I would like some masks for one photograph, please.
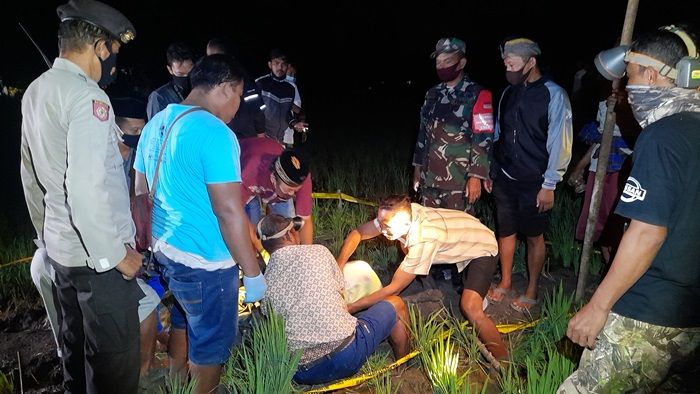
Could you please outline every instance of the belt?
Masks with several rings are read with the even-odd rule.
[[[354,332],[342,341],[334,350],[327,354],[313,361],[307,363],[298,367],[303,369],[308,370],[316,366],[322,362],[330,358],[334,355],[344,350],[349,345],[354,341],[355,337],[355,332]]]

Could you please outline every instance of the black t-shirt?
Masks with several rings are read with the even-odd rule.
[[[669,327],[700,327],[700,113],[683,112],[669,116],[653,123],[643,130],[637,142],[633,158],[633,168],[620,199],[615,213],[642,222],[667,228],[667,237],[650,267],[643,275],[620,299],[612,309],[615,313],[651,324]]]

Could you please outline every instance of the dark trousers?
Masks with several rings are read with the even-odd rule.
[[[137,393],[138,387],[140,362],[139,353],[139,334],[138,301],[145,296],[135,281],[126,281],[116,269],[101,273],[87,267],[65,267],[49,259],[56,272],[56,288],[62,316],[60,331],[62,343],[64,378],[64,388],[66,393]]]

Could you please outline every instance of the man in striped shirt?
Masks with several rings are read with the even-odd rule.
[[[391,295],[397,295],[407,287],[417,275],[427,275],[433,264],[456,264],[458,271],[462,273],[463,289],[460,302],[461,311],[477,330],[481,339],[496,359],[502,360],[508,358],[508,352],[493,322],[483,311],[483,299],[490,287],[491,279],[496,268],[498,249],[494,233],[474,217],[462,211],[426,207],[410,202],[407,195],[391,195],[380,202],[377,218],[359,226],[346,237],[337,260],[341,270],[357,247],[360,241],[382,235],[391,240],[398,240],[407,254],[389,284],[381,289],[348,305],[348,310],[353,313],[367,308]]]

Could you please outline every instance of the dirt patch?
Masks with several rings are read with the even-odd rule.
[[[35,305],[34,307],[20,311],[5,311],[0,322],[0,372],[10,376],[18,393],[21,385],[26,393],[56,393],[61,392],[59,385],[62,379],[62,373],[59,359],[56,352],[56,347],[44,309],[41,305]],[[20,365],[22,371],[20,384]]]

